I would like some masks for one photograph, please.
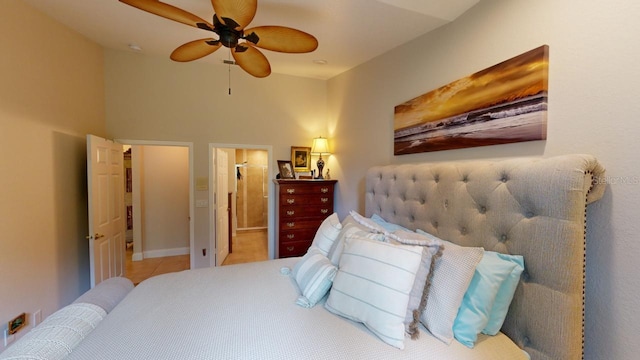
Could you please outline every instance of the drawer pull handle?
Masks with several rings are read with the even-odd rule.
[[[320,210],[322,214],[326,214],[330,211],[327,209],[322,209]]]
[[[295,222],[288,222],[285,224],[289,227],[293,227],[295,226]]]
[[[287,215],[291,216],[295,214],[295,211],[293,210],[288,210],[287,213]]]
[[[293,239],[295,238],[295,234],[288,234],[287,237],[289,239]]]
[[[323,193],[328,193],[329,189],[325,187],[324,187],[319,190]]]
[[[287,249],[287,251],[291,252],[293,251],[295,247],[293,246],[288,246]]]
[[[293,204],[295,203],[295,199],[287,199],[287,203],[289,204]]]
[[[323,203],[327,203],[329,199],[327,198],[321,198],[321,202]]]
[[[288,194],[292,194],[295,193],[295,189],[289,188],[291,189],[286,189],[286,190]]]

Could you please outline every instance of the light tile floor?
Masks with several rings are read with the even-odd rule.
[[[190,268],[190,255],[182,255],[166,257],[151,258],[147,258],[140,261],[131,261],[132,254],[132,250],[128,249],[126,256],[126,264],[125,276],[131,280],[136,285],[142,281],[150,277],[166,273],[182,271]]]
[[[162,274],[186,270],[190,268],[190,255],[184,255],[144,259],[140,261],[131,261],[132,253],[132,249],[127,249],[126,258],[126,277],[130,279],[135,285],[150,277]],[[232,239],[232,251],[222,265],[226,265],[268,260],[267,230],[246,230],[244,231],[237,231],[237,235]]]
[[[268,260],[267,229],[262,230],[238,230],[235,237],[232,240],[232,253],[229,254],[223,263],[223,265],[227,265],[252,262]]]

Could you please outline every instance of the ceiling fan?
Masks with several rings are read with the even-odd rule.
[[[265,55],[257,48],[286,53],[305,53],[314,51],[318,45],[317,39],[308,33],[292,28],[281,26],[261,26],[245,29],[254,18],[257,8],[257,0],[211,0],[214,11],[213,24],[191,13],[171,5],[155,0],[118,0],[124,3],[156,15],[217,34],[217,38],[206,38],[192,41],[184,44],[175,49],[170,56],[172,60],[182,62],[197,60],[214,52],[223,46],[229,48],[236,64],[248,73],[259,78],[268,76],[271,72],[271,67]]]

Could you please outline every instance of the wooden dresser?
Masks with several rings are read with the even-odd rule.
[[[304,255],[314,239],[315,234],[323,220],[334,212],[334,186],[337,180],[286,180],[278,179],[274,181],[276,185],[276,233],[277,239],[276,258],[298,256]]]

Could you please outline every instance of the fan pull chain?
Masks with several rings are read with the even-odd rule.
[[[231,59],[231,48],[229,48],[228,53],[228,62],[227,60],[228,68],[228,94],[230,97],[231,93],[231,64],[233,63]]]

